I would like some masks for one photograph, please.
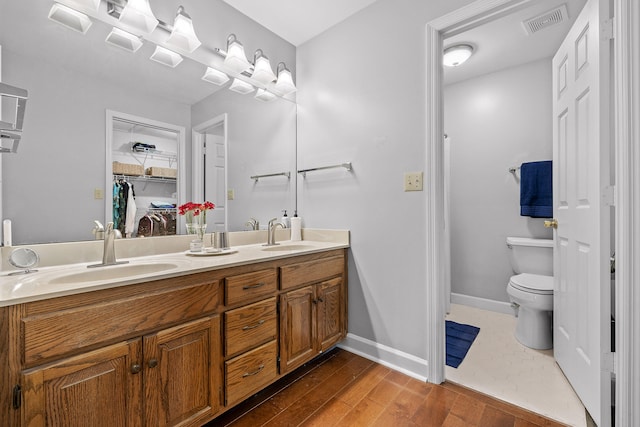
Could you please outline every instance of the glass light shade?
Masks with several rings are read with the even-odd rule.
[[[243,45],[236,40],[234,35],[230,35],[229,40],[227,46],[227,53],[224,62],[225,66],[234,72],[239,74],[251,68],[251,64],[247,59],[245,54]]]
[[[201,44],[195,33],[192,20],[184,11],[181,5],[176,15],[172,32],[166,42],[169,46],[186,51],[190,53],[197,49]]]
[[[277,96],[274,94],[264,89],[260,88],[259,88],[254,98],[259,100],[261,101],[268,102],[274,100]]]
[[[274,88],[276,92],[284,96],[294,92],[297,90],[292,78],[291,72],[285,67],[278,67],[278,77]]]
[[[202,79],[209,82],[217,85],[221,85],[225,83],[229,80],[229,77],[224,73],[215,69],[208,67]]]
[[[49,13],[48,18],[72,30],[85,34],[92,25],[91,19],[86,15],[59,3],[54,3]]]
[[[157,46],[154,52],[150,58],[152,60],[160,63],[169,67],[174,68],[183,60],[182,56],[172,51],[167,49],[160,46]]]
[[[149,4],[149,0],[128,0],[121,13],[119,19],[121,23],[130,27],[143,34],[149,34],[157,27],[158,22],[151,9]]]
[[[260,54],[255,61],[254,70],[252,74],[252,78],[261,83],[265,85],[275,80],[276,80],[276,76],[273,72],[271,68],[270,62],[268,58]]]
[[[462,44],[449,47],[444,50],[443,59],[443,65],[451,67],[459,66],[470,58],[473,52],[473,47],[466,44]]]
[[[79,6],[81,10],[82,8],[86,8],[97,11],[99,9],[100,1],[102,0],[67,0],[67,2],[66,3],[72,7]]]
[[[242,94],[247,94],[253,92],[255,89],[252,85],[236,78],[235,77],[229,89],[235,92]]]
[[[105,40],[106,42],[115,46],[121,48],[130,52],[136,52],[143,44],[139,37],[118,28],[114,27]]]

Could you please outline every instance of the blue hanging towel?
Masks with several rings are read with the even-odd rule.
[[[521,164],[520,196],[521,216],[528,216],[536,218],[551,218],[553,214],[552,179],[552,161],[547,161],[530,162]]]

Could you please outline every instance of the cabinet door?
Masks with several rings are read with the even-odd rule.
[[[316,341],[314,337],[315,325],[315,300],[314,289],[311,285],[301,289],[285,293],[280,296],[280,326],[281,330],[280,345],[280,373],[286,373],[307,361],[317,353]]]
[[[342,280],[339,277],[316,285],[317,299],[317,339],[320,352],[325,351],[340,341],[344,336],[344,304]]]
[[[141,426],[142,379],[141,366],[141,341],[139,339],[117,344],[63,360],[43,368],[36,368],[23,373],[24,393],[22,419],[22,426],[71,426],[84,427],[88,425],[110,427]]]
[[[220,329],[220,317],[216,315],[174,327],[144,337],[145,403],[145,425],[154,426],[199,425],[212,416],[219,410],[221,398]]]

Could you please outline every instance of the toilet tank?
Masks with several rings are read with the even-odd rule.
[[[509,259],[513,270],[516,274],[527,273],[553,276],[553,239],[541,239],[517,237],[507,237],[507,245],[509,249]]]

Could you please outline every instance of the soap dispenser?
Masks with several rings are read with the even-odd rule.
[[[287,215],[287,211],[285,210],[283,210],[283,214],[284,213],[281,219],[281,222],[285,228],[290,228],[290,223],[289,218]]]

